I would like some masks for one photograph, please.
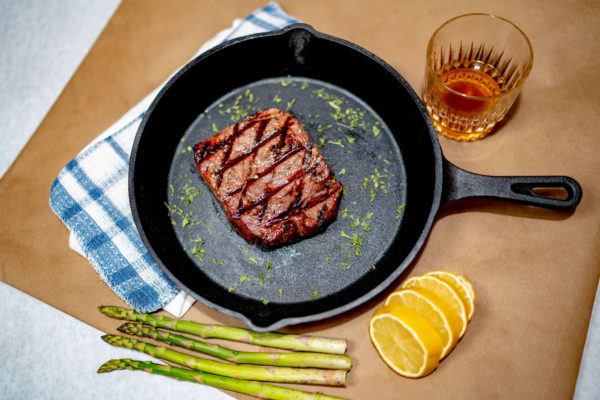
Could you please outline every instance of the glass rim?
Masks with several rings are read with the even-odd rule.
[[[427,53],[426,68],[428,73],[432,74],[435,80],[446,89],[452,93],[467,99],[487,100],[502,97],[520,88],[530,73],[532,68],[534,57],[532,45],[528,37],[522,29],[510,20],[494,14],[482,13],[468,13],[466,14],[458,15],[446,21],[437,28],[431,36],[427,48]],[[517,30],[525,40],[529,50],[529,61],[520,79],[508,90],[492,96],[481,96],[469,95],[455,90],[443,83],[435,73],[429,62],[429,55],[432,49],[433,40],[440,31],[443,28],[455,20],[473,16],[480,16],[493,18],[509,24]]]

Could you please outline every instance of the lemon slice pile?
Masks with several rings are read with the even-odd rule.
[[[374,346],[387,365],[400,375],[415,378],[424,376],[436,369],[440,361],[450,353],[465,332],[474,312],[475,292],[470,282],[462,276],[446,271],[434,271],[423,275],[410,278],[403,283],[400,288],[388,296],[384,305],[375,312],[370,321],[369,333]]]

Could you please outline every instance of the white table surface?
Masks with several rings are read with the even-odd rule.
[[[136,398],[182,398],[190,395],[197,399],[225,400],[231,397],[217,390],[201,385],[154,376],[140,372],[125,371],[99,375],[95,371],[102,363],[112,358],[140,358],[139,353],[110,346],[100,339],[102,332],[0,281],[0,315],[3,333],[0,337],[0,399],[113,399],[121,397],[134,390]],[[4,174],[35,131],[119,5],[121,0],[19,0],[0,0],[0,128],[0,178]],[[594,306],[574,396],[576,400],[600,399],[600,306]],[[595,305],[600,304],[600,290],[596,295]]]

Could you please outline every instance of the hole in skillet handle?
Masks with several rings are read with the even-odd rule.
[[[463,170],[444,159],[444,176],[442,202],[446,202],[463,199],[476,197],[502,200],[560,211],[571,211],[575,209],[582,197],[582,188],[576,180],[567,176],[492,176],[476,174]]]
[[[541,196],[550,198],[563,199],[567,199],[569,196],[569,192],[565,188],[561,187],[546,187],[540,186],[542,187],[533,187],[531,190],[535,196]]]

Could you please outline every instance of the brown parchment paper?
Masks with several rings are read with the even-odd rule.
[[[476,200],[448,204],[442,209],[421,254],[405,277],[443,268],[463,274],[474,283],[477,295],[475,315],[464,338],[431,376],[413,381],[396,375],[380,360],[368,338],[368,320],[384,296],[341,316],[326,321],[285,329],[289,331],[344,337],[349,340],[349,353],[355,361],[346,388],[308,388],[351,399],[443,398],[447,399],[524,398],[565,399],[573,394],[600,269],[599,159],[600,57],[600,3],[593,1],[422,1],[321,1],[279,0],[279,4],[292,15],[326,33],[339,36],[367,48],[395,67],[419,93],[422,86],[425,50],[429,36],[444,20],[468,12],[490,12],[512,20],[528,34],[534,49],[534,67],[518,101],[505,122],[493,135],[476,143],[459,143],[440,138],[443,151],[448,160],[469,171],[494,175],[569,175],[582,184],[584,196],[575,213],[561,213],[494,201]],[[265,5],[266,1],[135,1],[125,0],[22,153],[0,182],[0,279],[101,330],[113,332],[119,322],[102,317],[95,309],[100,304],[125,305],[101,280],[88,262],[68,248],[68,231],[48,207],[49,188],[57,174],[81,149],[188,60],[203,43],[237,18]],[[184,317],[200,321],[240,325],[238,321],[197,304]]]

